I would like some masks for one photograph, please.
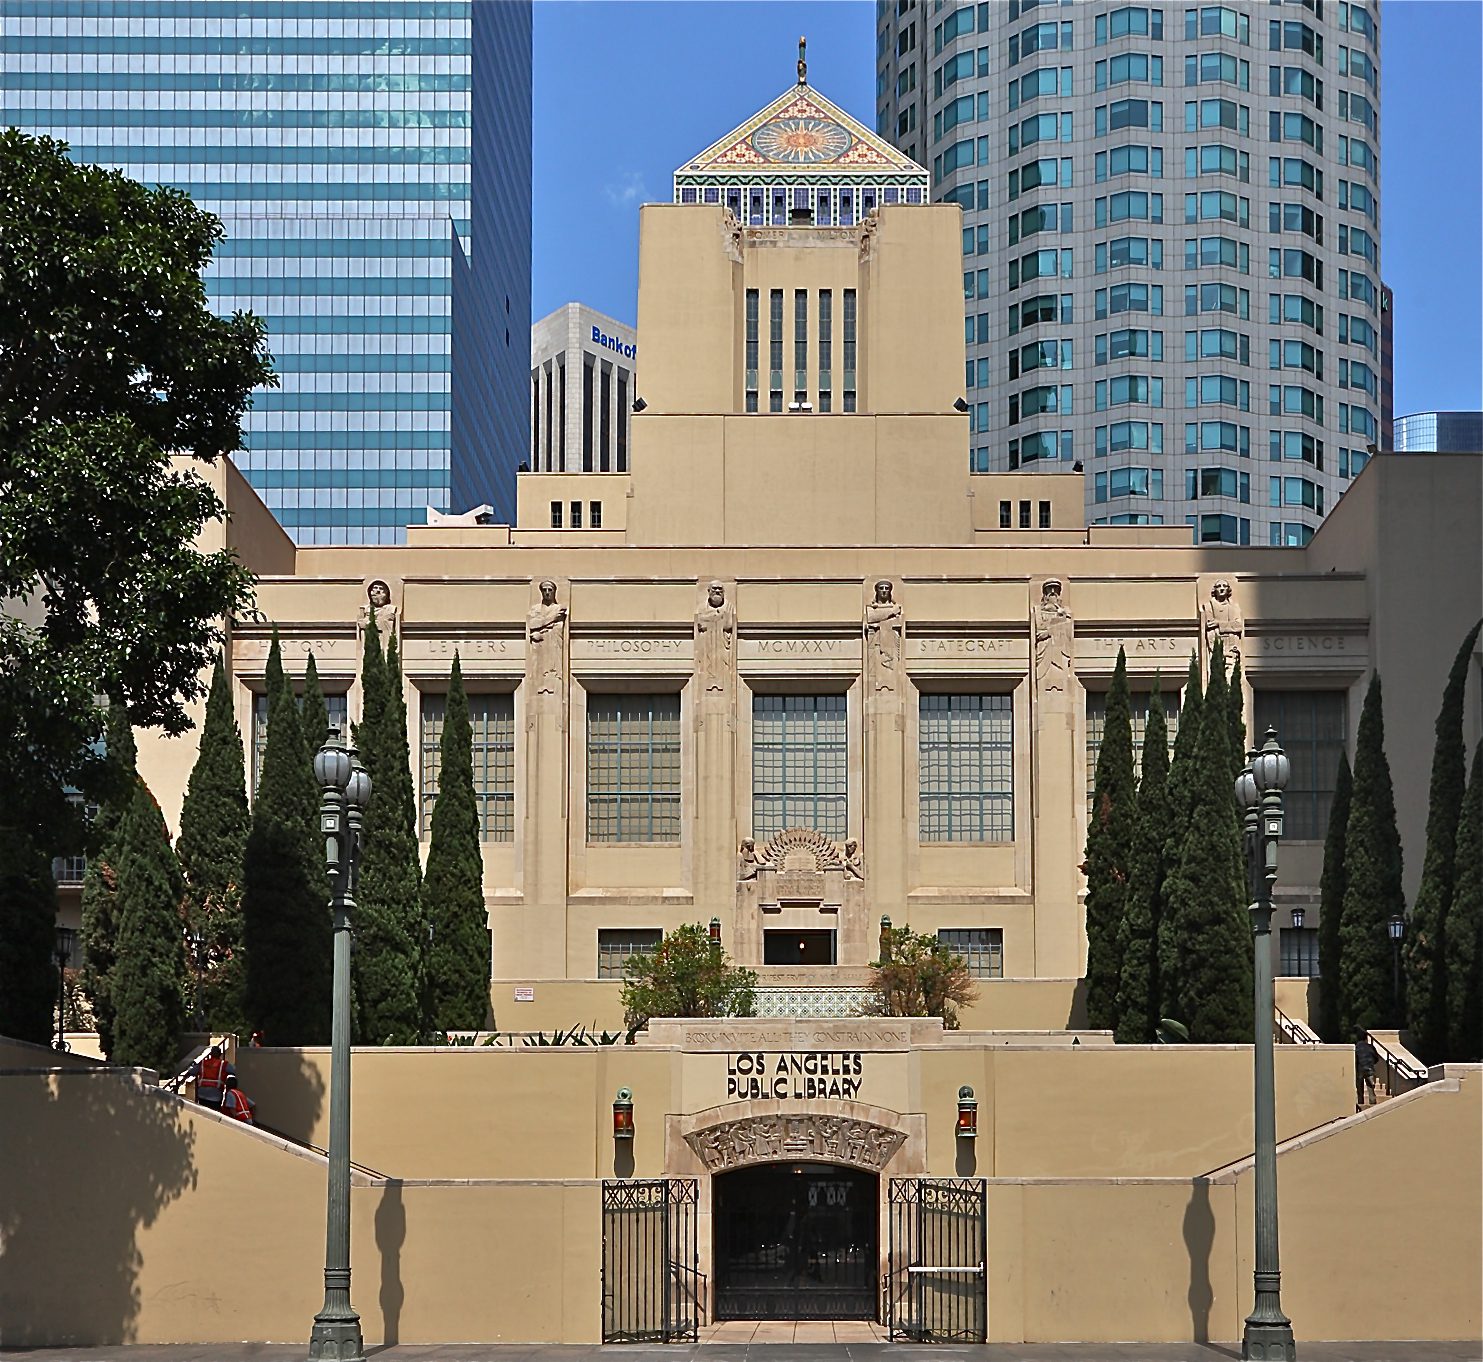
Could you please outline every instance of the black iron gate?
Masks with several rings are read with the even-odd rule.
[[[698,1269],[697,1222],[698,1191],[696,1179],[670,1178],[650,1180],[605,1180],[602,1185],[602,1342],[697,1342],[699,1325],[705,1308],[703,1279]]]
[[[910,1178],[889,1181],[889,1260],[884,1287],[887,1322],[891,1341],[985,1343],[987,1336],[986,1185],[983,1179],[946,1179]]]

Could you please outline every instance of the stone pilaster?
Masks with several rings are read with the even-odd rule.
[[[876,937],[868,919],[884,913],[904,924],[907,878],[906,709],[908,688],[905,667],[905,616],[897,581],[883,578],[863,582],[864,620],[863,692],[864,750],[863,884],[853,883],[843,905],[839,927],[839,964],[864,965],[875,957]]]

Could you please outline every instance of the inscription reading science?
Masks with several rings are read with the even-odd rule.
[[[776,1053],[754,1051],[727,1054],[727,1100],[777,1099],[781,1100],[856,1099],[863,1085],[863,1058],[861,1052],[817,1051]]]

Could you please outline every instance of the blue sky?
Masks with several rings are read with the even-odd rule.
[[[582,301],[630,324],[636,315],[638,204],[670,199],[672,170],[794,83],[797,37],[809,36],[809,82],[868,125],[874,124],[874,5],[870,0],[650,2],[646,0],[538,0],[535,11],[533,314],[537,319],[568,300]],[[1483,5],[1477,0],[1385,0],[1382,13],[1382,179],[1385,278],[1396,294],[1396,414],[1417,410],[1483,408],[1483,45]]]

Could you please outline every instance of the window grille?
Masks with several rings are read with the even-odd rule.
[[[627,960],[633,955],[653,953],[661,943],[663,934],[660,929],[643,929],[620,928],[598,930],[597,975],[598,979],[620,979],[624,977]]]
[[[506,842],[513,840],[514,810],[514,733],[513,696],[509,694],[473,694],[467,696],[472,737],[472,758],[474,786],[481,841]],[[441,741],[447,701],[444,694],[422,695],[420,747],[421,831],[423,837],[430,835],[432,814],[436,802],[441,761]]]
[[[1086,691],[1087,793],[1088,809],[1091,811],[1096,769],[1105,725],[1106,691]],[[1135,779],[1141,779],[1141,758],[1149,711],[1150,692],[1134,691],[1129,694]],[[1168,744],[1171,755],[1178,728],[1180,709],[1180,693],[1175,690],[1162,690],[1161,694],[1166,719]]]
[[[1253,722],[1247,728],[1253,738],[1273,726],[1291,763],[1291,774],[1284,792],[1285,834],[1289,839],[1321,841],[1325,839],[1340,757],[1345,752],[1346,722],[1346,694],[1341,691],[1282,691],[1258,689],[1255,693]]]
[[[997,979],[1003,977],[1003,933],[1001,928],[970,928],[966,929],[938,929],[937,936],[939,942],[964,959],[972,977],[980,979]]]
[[[991,694],[927,695],[920,696],[919,831],[922,842],[1005,842],[1013,840],[1013,803],[1012,696]]]
[[[668,843],[680,841],[680,705],[677,693],[589,695],[587,710],[587,838],[593,842]]]
[[[847,753],[846,698],[842,695],[755,695],[753,705],[753,837],[767,839],[789,827],[812,828],[831,838],[842,839],[847,833]]]

